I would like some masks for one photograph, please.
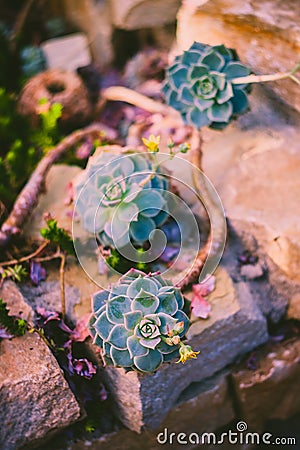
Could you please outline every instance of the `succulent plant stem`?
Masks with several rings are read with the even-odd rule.
[[[274,74],[262,75],[250,75],[245,77],[241,77],[235,78],[231,80],[231,83],[236,85],[241,84],[245,84],[260,83],[276,81],[289,78],[293,81],[299,85],[300,85],[300,81],[294,74],[300,70],[300,63],[298,63],[291,71],[287,72],[279,72]]]

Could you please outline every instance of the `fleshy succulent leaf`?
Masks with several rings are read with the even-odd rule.
[[[150,373],[153,372],[159,368],[163,361],[163,357],[161,353],[159,351],[150,349],[148,355],[144,356],[138,356],[134,358],[134,363],[138,370],[142,372]]]
[[[144,356],[148,355],[149,351],[145,346],[141,345],[140,340],[139,338],[133,335],[128,338],[127,343],[128,349],[131,357],[140,356]]]
[[[105,290],[103,290],[96,293],[92,296],[92,306],[93,310],[97,315],[97,311],[106,304],[107,301],[109,296],[109,292]]]
[[[113,362],[115,366],[120,367],[129,367],[133,364],[133,360],[128,350],[119,350],[113,347],[111,347],[110,355]]]
[[[176,298],[174,294],[174,291],[171,291],[167,292],[160,292],[158,295],[160,302],[157,312],[163,312],[172,316],[177,312],[178,308],[178,304]]]
[[[108,341],[110,342],[112,346],[116,348],[116,349],[123,350],[127,348],[127,340],[130,334],[130,332],[122,325],[115,325],[112,329],[108,337]]]
[[[114,324],[109,321],[107,317],[105,310],[98,318],[94,324],[94,327],[99,335],[103,340],[106,340],[108,337],[114,325]]]
[[[138,310],[139,311],[132,311],[124,314],[124,320],[125,326],[127,330],[131,330],[135,328],[135,326],[139,323],[143,316],[142,312]]]
[[[170,328],[171,330],[175,325],[177,321],[176,319],[162,312],[158,313],[158,315],[159,319],[160,317],[161,323],[160,329],[162,334],[167,334]]]
[[[124,319],[124,314],[130,311],[131,304],[130,299],[126,296],[120,296],[122,295],[115,297],[108,302],[107,307],[107,316],[109,320],[113,323],[123,323]]]
[[[138,294],[134,299],[132,303],[132,309],[141,311],[144,315],[154,313],[157,309],[159,305],[159,300],[156,296],[151,293],[146,291],[142,288],[140,292]]]
[[[141,293],[141,290],[148,292],[155,295],[158,293],[158,288],[155,282],[149,277],[144,277],[141,275],[131,283],[127,291],[127,295],[132,299],[136,297],[137,295]]]
[[[235,78],[244,77],[249,75],[250,73],[250,69],[238,62],[232,61],[234,62],[229,62],[226,66],[224,72],[229,80]]]
[[[150,233],[156,229],[156,225],[154,221],[150,218],[146,217],[142,215],[139,215],[138,221],[134,222],[131,222],[130,227],[130,234],[135,241],[139,243],[146,242],[149,238]]]
[[[141,338],[140,340],[140,344],[145,347],[150,349],[154,349],[159,343],[161,340],[162,339],[158,336],[152,339],[147,339]]]

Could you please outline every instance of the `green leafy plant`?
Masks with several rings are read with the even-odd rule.
[[[168,219],[168,207],[165,194],[168,188],[168,183],[165,177],[160,174],[156,173],[157,165],[150,154],[136,154],[122,155],[102,150],[99,154],[90,158],[87,168],[76,185],[77,198],[76,211],[82,219],[83,227],[89,232],[96,232],[102,245],[108,245],[113,248],[117,247],[121,248],[128,244],[130,237],[136,245],[142,245],[147,241],[151,231],[162,225]]]
[[[57,245],[63,251],[69,254],[74,255],[74,247],[73,242],[71,237],[65,229],[59,227],[55,218],[50,217],[46,219],[46,227],[40,229],[40,233],[44,238]]]
[[[2,275],[2,279],[9,278],[13,279],[14,281],[19,282],[23,281],[24,278],[27,277],[28,273],[26,269],[20,264],[16,264],[16,265],[8,267],[5,269],[3,271],[1,275]]]
[[[163,278],[159,273],[155,273],[147,275],[139,270],[131,269],[115,284],[111,288],[109,292],[104,290],[97,293],[93,296],[93,302],[92,306],[93,312],[90,322],[90,331],[94,339],[94,343],[102,348],[104,357],[107,364],[145,373],[151,373],[158,369],[163,362],[170,361],[179,355],[182,363],[198,354],[181,342],[189,325],[189,319],[183,311],[184,299],[179,289],[173,286],[171,282]]]
[[[41,125],[40,129],[34,131],[32,137],[34,144],[44,152],[45,152],[52,147],[57,143],[59,138],[58,125],[58,121],[61,117],[63,108],[60,103],[54,103],[50,105],[47,99],[40,99],[37,108],[38,113],[40,118]]]
[[[1,141],[0,158],[0,196],[5,205],[9,209],[17,194],[24,185],[42,155],[57,143],[59,139],[58,121],[62,113],[62,106],[57,103],[50,106],[43,99],[37,106],[41,122],[41,126],[37,129],[33,129],[25,118],[21,116],[17,113],[16,100],[13,94],[8,93],[5,89],[0,87],[0,137]]]
[[[198,128],[208,125],[212,128],[225,128],[234,117],[247,111],[248,107],[247,93],[249,85],[244,83],[238,84],[235,80],[240,77],[247,77],[250,73],[250,69],[242,64],[238,59],[236,52],[227,48],[223,45],[211,46],[196,42],[182,55],[176,57],[173,65],[167,69],[165,83],[163,89],[167,103],[175,109],[179,111],[185,123]]]
[[[21,336],[25,334],[28,328],[28,326],[27,322],[23,319],[17,318],[13,316],[9,315],[9,310],[7,309],[6,302],[5,304],[1,298],[0,299],[0,327],[4,328],[10,335],[15,336]]]

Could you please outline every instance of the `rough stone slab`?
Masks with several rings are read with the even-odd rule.
[[[75,33],[68,36],[51,39],[42,43],[41,46],[46,58],[48,69],[60,69],[70,71],[75,71],[77,68],[89,65],[91,62],[91,56],[89,50],[87,37],[81,33]]]
[[[288,71],[299,62],[300,48],[300,5],[298,0],[289,0],[283,3],[279,0],[224,0],[205,1],[201,0],[186,0],[178,13],[178,25],[177,32],[178,44],[180,51],[189,47],[195,40],[212,45],[224,44],[228,47],[236,49],[242,61],[251,67],[254,73],[262,74]],[[300,93],[297,85],[290,80],[288,81],[272,83],[272,88],[277,94],[299,112],[300,108]]]
[[[90,441],[73,444],[70,450],[81,450],[87,448],[92,450],[100,448],[103,450],[109,450],[116,448],[119,450],[152,450],[162,448],[169,450],[183,447],[180,445],[176,446],[176,442],[170,445],[168,442],[164,444],[157,441],[157,435],[162,432],[161,441],[164,441],[165,429],[166,427],[169,434],[173,432],[178,433],[182,432],[188,435],[193,432],[200,433],[213,431],[220,427],[225,425],[235,418],[230,396],[229,395],[227,381],[227,373],[225,372],[201,383],[192,385],[180,396],[179,401],[168,415],[159,428],[155,431],[143,431],[140,435],[128,430],[121,430],[115,433],[104,436],[99,439],[92,439]],[[196,448],[193,446],[184,445],[183,448]]]
[[[196,383],[208,378],[236,359],[240,355],[247,352],[266,341],[268,337],[266,321],[252,298],[246,283],[234,284],[224,269],[219,269],[216,273],[217,278],[215,291],[210,295],[210,302],[212,306],[211,317],[207,320],[198,320],[193,323],[188,332],[189,342],[193,349],[202,351],[196,360],[190,361],[184,365],[180,364],[166,364],[153,375],[141,375],[134,373],[125,374],[125,370],[109,367],[105,368],[104,375],[121,413],[119,418],[127,427],[139,432],[143,427],[153,429],[159,427],[166,415],[173,407],[182,392],[192,383]]]
[[[63,428],[77,420],[80,416],[80,408],[63,375],[53,355],[39,336],[35,334],[27,334],[22,337],[9,340],[5,339],[0,344],[0,448],[4,450],[13,450],[38,439],[45,438],[49,433]]]
[[[42,282],[37,286],[33,286],[30,284],[23,284],[21,287],[22,292],[33,309],[36,310],[37,307],[41,307],[53,311],[61,312],[62,308],[61,301],[60,282],[56,281],[45,281],[47,282]],[[74,310],[75,305],[80,302],[79,290],[72,286],[65,284],[66,306],[66,311],[67,317],[73,321],[77,320]],[[57,269],[56,278],[57,280],[59,268]]]
[[[111,0],[112,16],[113,24],[118,28],[131,30],[145,28],[153,28],[161,26],[176,21],[176,14],[180,5],[180,0],[164,0],[163,2],[159,0]]]
[[[300,168],[300,151],[299,129],[282,125],[288,117],[276,118],[270,109],[279,108],[278,104],[271,102],[261,108],[254,97],[253,112],[243,118],[245,124],[252,128],[240,130],[237,123],[224,131],[221,136],[208,134],[204,162],[206,172],[215,185],[222,199],[226,213],[231,225],[242,240],[249,244],[254,241],[274,262],[289,278],[299,282],[300,246],[299,200],[300,184],[299,172]],[[265,125],[263,115],[274,121],[273,125]],[[251,121],[256,113],[257,117],[255,122]]]
[[[63,164],[56,164],[51,167],[46,177],[45,184],[45,192],[40,196],[37,208],[35,208],[31,215],[30,220],[25,226],[24,231],[25,236],[30,239],[39,240],[43,239],[40,233],[40,229],[46,225],[43,217],[45,213],[49,212],[58,222],[59,226],[62,227],[71,232],[72,228],[72,215],[73,207],[65,203],[68,196],[68,186],[81,170],[78,166],[70,166]]]
[[[283,420],[300,412],[300,386],[299,382],[300,372],[300,340],[291,341],[279,344],[273,348],[261,351],[258,355],[258,366],[255,371],[240,367],[233,372],[232,377],[244,420],[252,427],[258,427],[262,425],[266,419],[279,419]]]
[[[175,432],[192,433],[196,431],[199,434],[216,430],[231,422],[235,417],[235,413],[233,407],[232,400],[230,396],[227,379],[228,373],[223,372],[211,378],[199,383],[193,383],[181,394],[176,403],[163,422],[157,431],[162,431],[166,428],[171,432]]]
[[[12,280],[6,279],[0,288],[0,297],[6,304],[11,316],[16,316],[30,322],[33,318],[34,312],[30,305],[27,302],[19,288]]]
[[[105,68],[112,62],[113,58],[112,33],[113,31],[110,6],[108,1],[102,1],[86,0],[82,1],[74,0],[62,0],[56,4],[61,7],[61,14],[66,17],[67,21],[86,34],[92,51],[93,59],[101,69]]]
[[[287,315],[288,319],[295,319],[299,321],[300,321],[300,293],[298,292],[293,295],[290,300],[289,306],[287,311]]]

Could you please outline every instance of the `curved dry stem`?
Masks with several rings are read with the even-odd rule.
[[[2,262],[0,263],[0,267],[8,266],[10,265],[19,264],[30,260],[34,258],[38,255],[48,246],[49,242],[50,241],[46,240],[39,246],[37,250],[36,250],[30,254],[18,259],[14,259],[7,261]]]
[[[298,63],[293,69],[287,72],[278,72],[274,74],[260,75],[255,75],[253,74],[248,76],[242,77],[238,77],[231,80],[232,85],[233,84],[247,84],[260,83],[276,81],[289,78],[290,79],[295,82],[295,83],[300,84],[300,82],[298,78],[293,75],[300,70],[300,63]]]
[[[151,113],[159,113],[163,115],[173,115],[180,116],[179,113],[172,108],[162,103],[149,98],[146,96],[128,88],[120,86],[113,86],[108,88],[107,88],[101,92],[102,98],[108,101],[120,101],[125,102],[138,107],[147,111]]]
[[[3,224],[0,231],[0,247],[6,245],[9,241],[12,235],[19,233],[21,227],[37,204],[39,196],[45,180],[45,178],[51,166],[71,147],[81,140],[89,136],[101,136],[102,129],[99,124],[92,124],[92,125],[72,133],[64,139],[44,156],[38,164],[36,168],[33,172],[27,183],[19,195],[8,218]]]
[[[66,258],[64,253],[61,253],[60,258],[61,258],[60,269],[59,274],[60,272],[60,288],[61,300],[62,314],[62,318],[64,321],[66,314],[66,310],[65,291],[65,266]]]
[[[191,141],[190,161],[193,165],[192,175],[194,187],[201,201],[205,207],[209,215],[210,223],[210,230],[209,235],[205,244],[200,250],[194,262],[192,267],[186,275],[181,279],[176,285],[182,289],[186,288],[191,284],[199,281],[200,273],[203,280],[206,275],[211,274],[218,264],[223,251],[226,234],[226,229],[224,213],[220,203],[216,197],[216,193],[212,191],[209,183],[202,170],[202,160],[201,137],[199,131],[194,130]]]

